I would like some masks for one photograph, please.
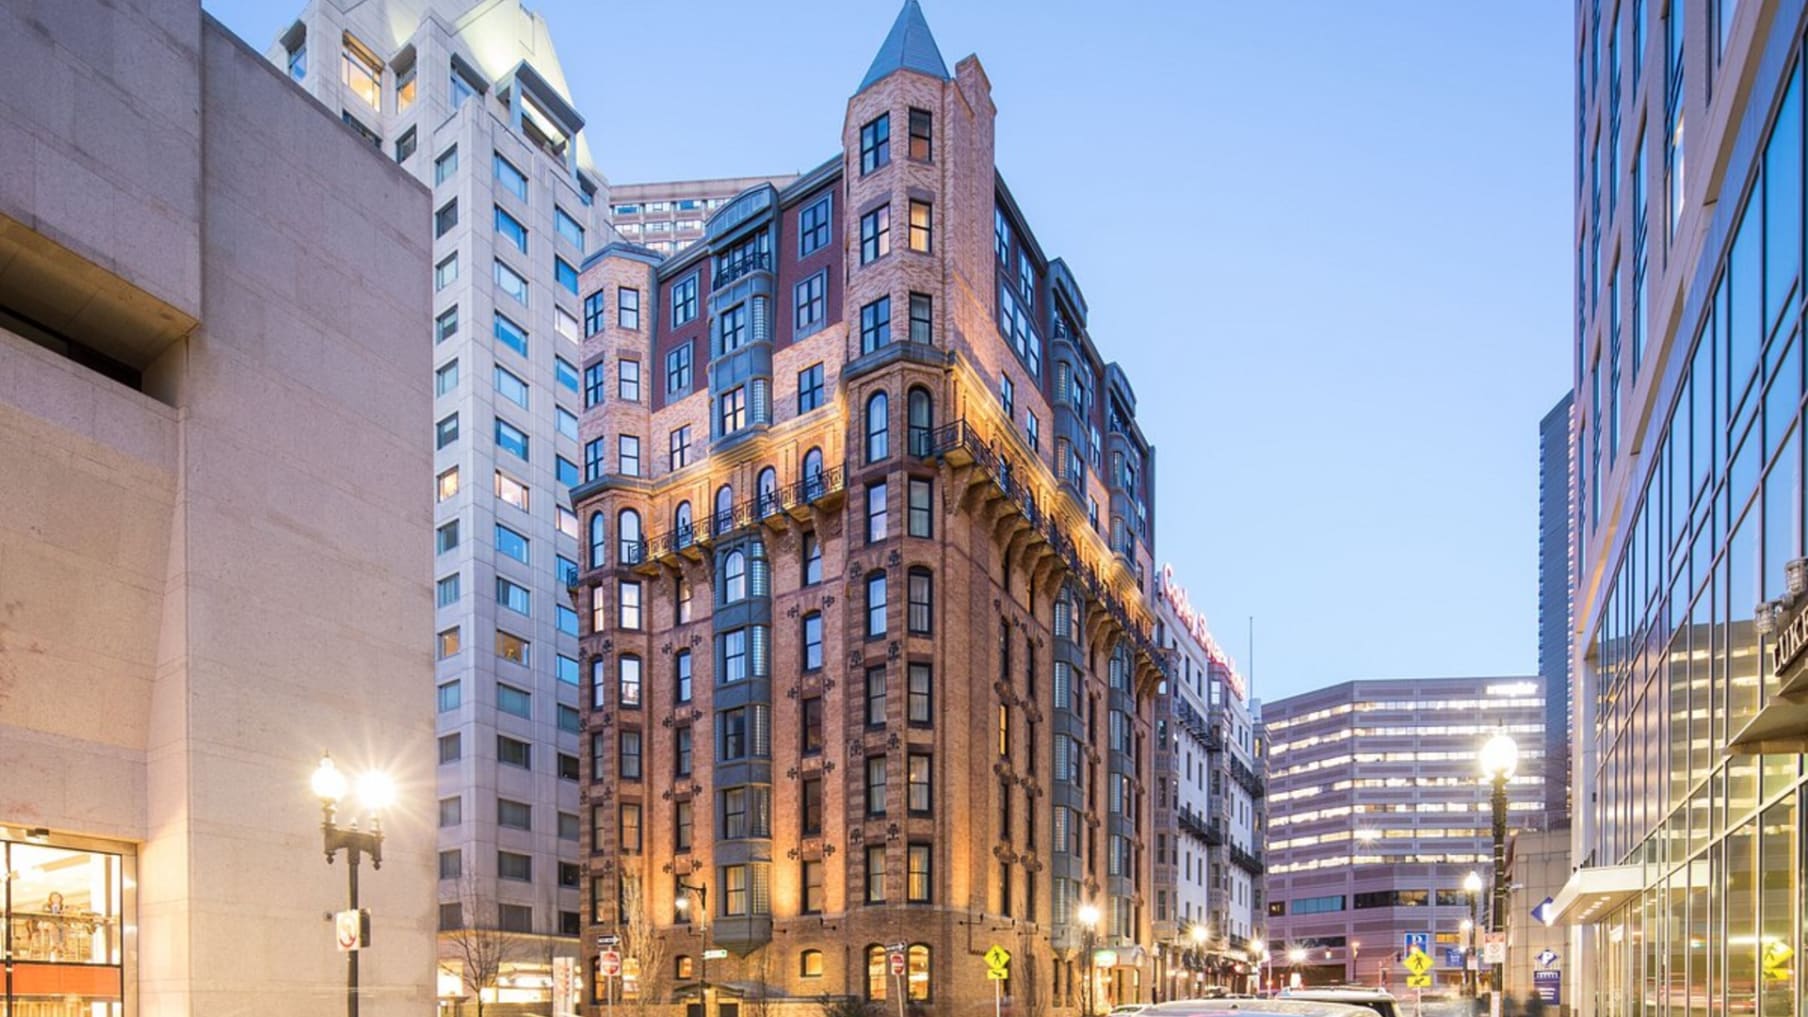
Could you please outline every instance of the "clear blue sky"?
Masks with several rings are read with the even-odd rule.
[[[1256,616],[1255,694],[1271,699],[1357,676],[1530,673],[1535,669],[1537,421],[1570,385],[1572,236],[1572,5],[1566,0],[1497,3],[1177,0],[921,0],[948,65],[977,51],[995,87],[998,162],[1046,251],[1066,258],[1086,292],[1100,349],[1123,363],[1138,393],[1140,422],[1158,449],[1158,556],[1172,562],[1228,651],[1246,656],[1246,618]],[[811,167],[836,152],[844,106],[898,10],[897,0],[692,0],[682,3],[541,0],[601,169],[614,182],[786,172]],[[208,9],[261,50],[297,12],[299,0],[204,0]]]

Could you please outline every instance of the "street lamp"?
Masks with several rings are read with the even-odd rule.
[[[1351,965],[1350,978],[1355,984],[1360,984],[1359,959],[1360,941],[1352,940],[1350,945],[1351,951]]]
[[[1487,740],[1480,751],[1480,761],[1483,774],[1492,786],[1493,883],[1490,912],[1490,932],[1503,933],[1507,891],[1505,848],[1508,804],[1507,785],[1517,769],[1518,749],[1516,742],[1503,730]],[[1504,984],[1504,963],[1494,965],[1492,991],[1494,1002],[1491,1007],[1498,1013]]]
[[[369,854],[374,869],[381,868],[383,836],[379,813],[393,804],[395,797],[394,783],[386,774],[374,771],[361,774],[356,781],[357,792],[369,823],[368,831],[359,829],[359,817],[354,816],[345,828],[336,823],[336,810],[347,789],[347,777],[337,769],[329,754],[324,753],[310,780],[311,788],[322,804],[322,830],[326,860],[330,866],[341,849],[347,856],[349,911],[357,914],[358,932],[351,947],[347,949],[347,1017],[357,1017],[359,1010],[359,951],[365,945],[367,921],[359,906],[359,868],[362,855]]]
[[[1290,976],[1290,987],[1297,987],[1301,980],[1299,966],[1306,958],[1307,952],[1304,948],[1296,946],[1287,951],[1291,967]]]
[[[1083,930],[1084,965],[1083,1000],[1084,1013],[1089,1017],[1094,1013],[1093,998],[1093,970],[1096,929],[1100,916],[1099,908],[1087,902],[1078,908],[1076,917]]]
[[[1259,991],[1264,985],[1263,970],[1268,958],[1268,949],[1265,940],[1258,938],[1251,942],[1250,949],[1256,968],[1256,984]]]
[[[1464,983],[1472,1000],[1479,991],[1479,966],[1477,958],[1476,939],[1479,922],[1478,900],[1484,883],[1478,872],[1471,870],[1464,879],[1463,888],[1468,897],[1470,912],[1467,928]]]
[[[1195,923],[1190,930],[1190,937],[1193,943],[1199,972],[1206,972],[1209,966],[1206,945],[1210,935],[1209,927],[1202,923]]]
[[[695,894],[698,899],[698,910],[700,917],[700,934],[702,946],[698,969],[698,980],[701,1012],[707,1017],[708,1011],[708,995],[707,964],[709,956],[709,928],[707,902],[707,884],[690,884],[681,880],[676,883],[679,894],[673,905],[688,921],[690,901],[686,894]]]

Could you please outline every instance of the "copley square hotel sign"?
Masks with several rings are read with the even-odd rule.
[[[1163,566],[1160,579],[1160,595],[1174,611],[1179,621],[1200,645],[1205,648],[1211,663],[1222,669],[1227,687],[1239,700],[1247,700],[1247,688],[1243,678],[1212,636],[1204,614],[1191,606],[1186,590],[1175,581],[1173,567],[1170,563]]]

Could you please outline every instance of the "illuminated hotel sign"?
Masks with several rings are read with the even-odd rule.
[[[1224,670],[1226,687],[1240,700],[1247,699],[1247,688],[1244,680],[1226,654],[1222,651],[1211,634],[1205,616],[1191,606],[1187,593],[1174,579],[1174,571],[1171,564],[1164,564],[1161,575],[1161,596],[1173,610],[1180,623],[1199,644],[1204,647],[1211,662]]]

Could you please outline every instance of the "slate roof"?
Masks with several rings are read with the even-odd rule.
[[[950,76],[917,0],[905,0],[904,5],[857,90],[862,91],[895,71],[906,69],[948,80]]]

